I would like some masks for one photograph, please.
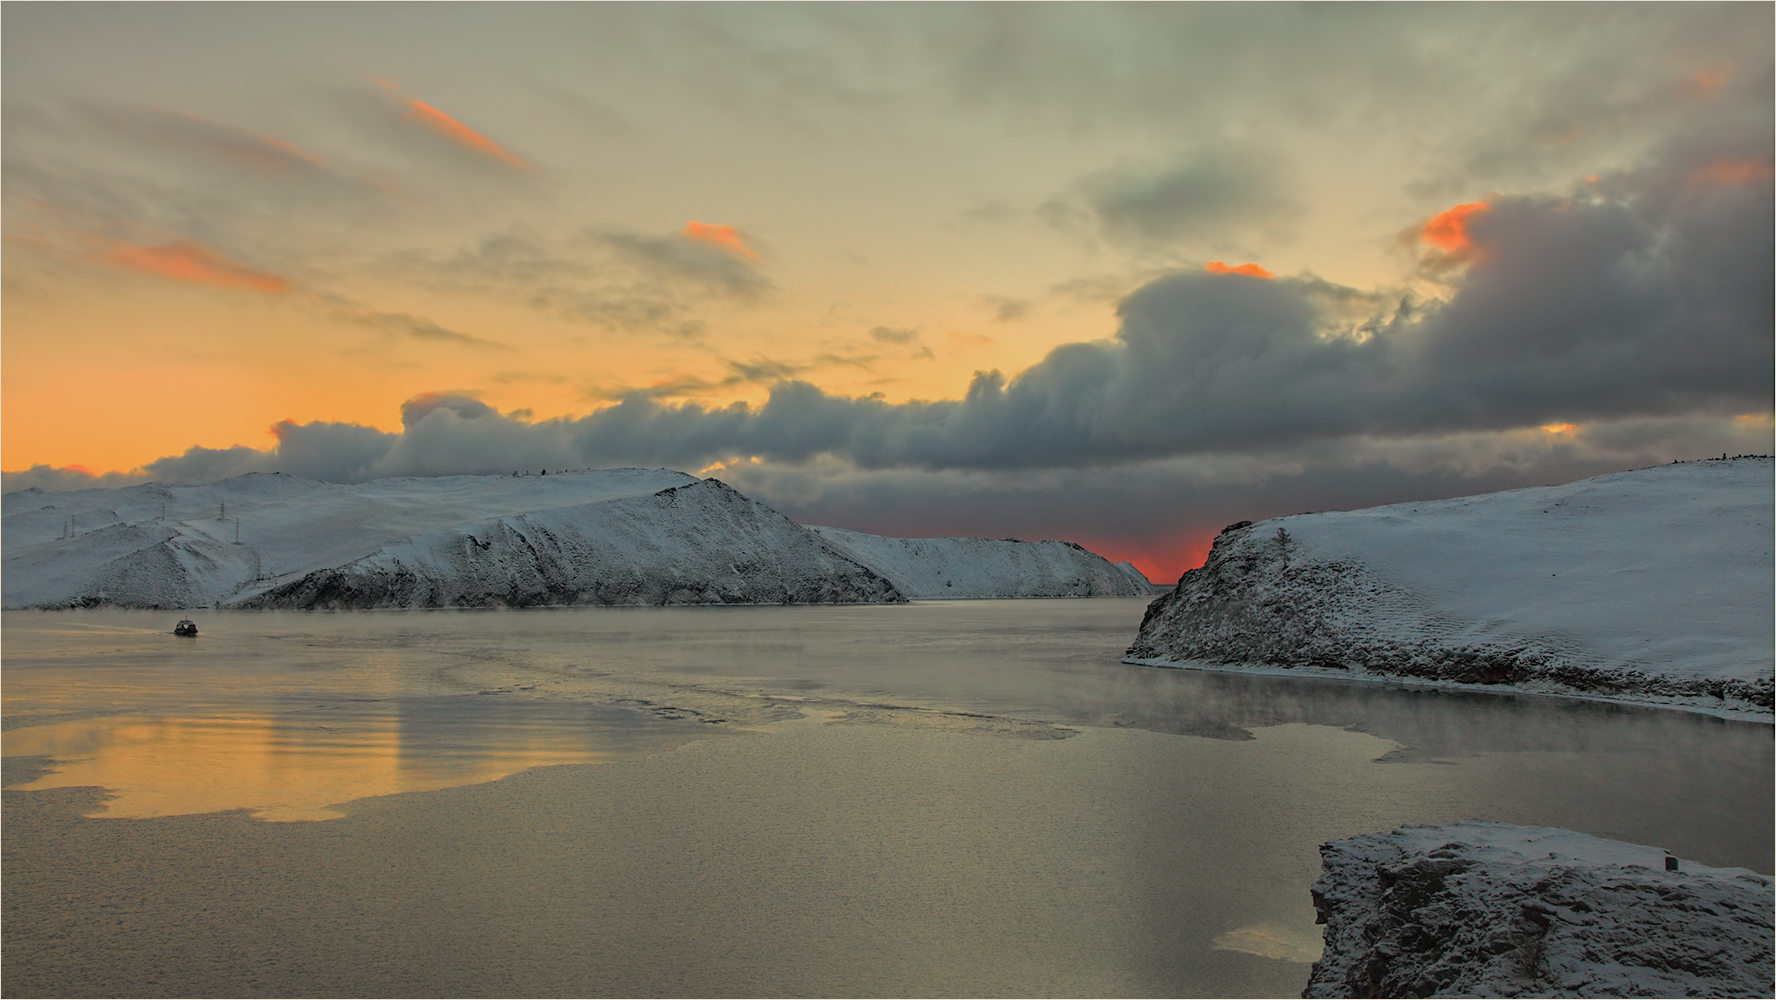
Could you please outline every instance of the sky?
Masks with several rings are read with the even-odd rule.
[[[1563,482],[1675,460],[1773,451],[1773,7],[1769,4],[316,4],[8,4],[0,12],[4,283],[0,303],[0,461],[6,490],[200,482],[265,470],[345,482],[383,477],[639,466],[715,476],[799,521],[892,535],[1068,538],[1170,583],[1233,521]]]

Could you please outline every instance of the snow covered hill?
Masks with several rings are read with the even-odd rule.
[[[198,487],[143,486],[66,492],[20,491],[4,495],[4,607],[58,608],[100,605],[160,608],[236,607],[255,608],[518,607],[569,604],[629,605],[893,602],[911,598],[1140,595],[1152,590],[1140,572],[1065,542],[1029,543],[966,538],[901,540],[829,528],[807,529],[720,483],[669,470],[619,469],[536,476],[464,476],[382,479],[346,486],[274,474],[251,474]]]
[[[964,537],[907,539],[880,536],[830,527],[812,527],[822,538],[889,579],[900,592],[911,598],[994,598],[1140,596],[1152,593],[1155,589],[1143,574],[1128,563],[1112,563],[1076,544],[1063,541],[1032,542]]]
[[[1746,458],[1659,466],[1561,485],[1355,511],[1307,514],[1233,526],[1216,539],[1207,561],[1150,606],[1128,661],[1158,665],[1236,665],[1240,668],[1461,685],[1505,685],[1548,692],[1673,706],[1771,720],[1776,576],[1772,568],[1773,460]]]
[[[526,477],[481,476],[387,479],[344,486],[279,475],[252,474],[198,487],[144,486],[56,493],[26,490],[4,496],[4,606],[53,608],[101,604],[141,607],[353,608],[530,606],[554,604],[838,603],[904,600],[887,580],[775,511],[717,482],[666,470],[625,469]]]
[[[1324,955],[1314,966],[1305,997],[1414,996],[1577,997],[1771,996],[1773,984],[1772,911],[1776,904],[1770,878],[1742,868],[1709,868],[1684,859],[1667,871],[1667,852],[1557,829],[1467,821],[1440,826],[1410,826],[1321,845],[1324,874],[1311,888],[1315,906],[1324,925]]]

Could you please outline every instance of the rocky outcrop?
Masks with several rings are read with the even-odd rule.
[[[1466,996],[1770,996],[1773,988],[1772,879],[1745,869],[1710,868],[1670,857],[1663,851],[1556,829],[1469,821],[1441,826],[1412,826],[1321,845],[1324,874],[1310,889],[1324,932],[1325,952],[1314,968],[1304,997]]]

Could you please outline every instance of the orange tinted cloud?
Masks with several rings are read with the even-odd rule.
[[[1551,435],[1569,434],[1573,432],[1577,429],[1576,425],[1569,423],[1551,423],[1540,426],[1540,429],[1544,432]]]
[[[1700,98],[1710,97],[1723,86],[1729,78],[1733,64],[1727,63],[1718,66],[1704,69],[1692,74],[1688,81],[1692,94]]]
[[[247,289],[268,294],[283,294],[291,288],[291,281],[279,275],[254,271],[227,259],[206,248],[190,243],[178,243],[150,246],[119,243],[98,254],[98,259],[110,264],[176,281]]]
[[[755,258],[759,255],[746,245],[736,229],[732,226],[702,223],[694,220],[688,222],[682,232],[683,237],[691,240],[712,243],[739,256],[747,258]]]
[[[1231,266],[1221,261],[1210,261],[1204,266],[1207,271],[1218,274],[1237,274],[1266,279],[1273,279],[1275,274],[1255,263],[1250,262],[1237,266]]]
[[[1772,179],[1772,164],[1758,160],[1723,158],[1691,173],[1690,177],[1691,183],[1724,186],[1765,183]]]
[[[1420,233],[1421,238],[1439,251],[1452,256],[1465,254],[1473,248],[1467,229],[1470,218],[1489,212],[1489,206],[1482,201],[1457,205],[1437,215],[1424,225]]]
[[[530,165],[527,161],[491,139],[475,131],[451,116],[417,99],[405,101],[409,118],[422,124],[441,136],[476,152],[520,169],[528,169]]]
[[[136,115],[137,123],[167,139],[192,144],[227,162],[263,173],[279,173],[324,167],[326,160],[290,142],[182,112],[154,108]]]

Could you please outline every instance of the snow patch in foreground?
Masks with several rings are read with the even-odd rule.
[[[1216,539],[1205,566],[1185,574],[1176,590],[1154,601],[1128,654],[1129,662],[1182,666],[1214,666],[1491,689],[1515,689],[1684,708],[1733,717],[1771,721],[1776,578],[1772,560],[1772,459],[1750,458],[1655,467],[1576,482],[1447,500],[1301,515],[1230,527]]]
[[[1324,955],[1314,966],[1304,997],[1397,996],[1771,996],[1773,985],[1772,913],[1776,903],[1771,878],[1742,868],[1711,868],[1683,859],[1669,872],[1664,851],[1557,829],[1472,821],[1434,826],[1412,826],[1322,844],[1323,874],[1311,890],[1324,930]]]

